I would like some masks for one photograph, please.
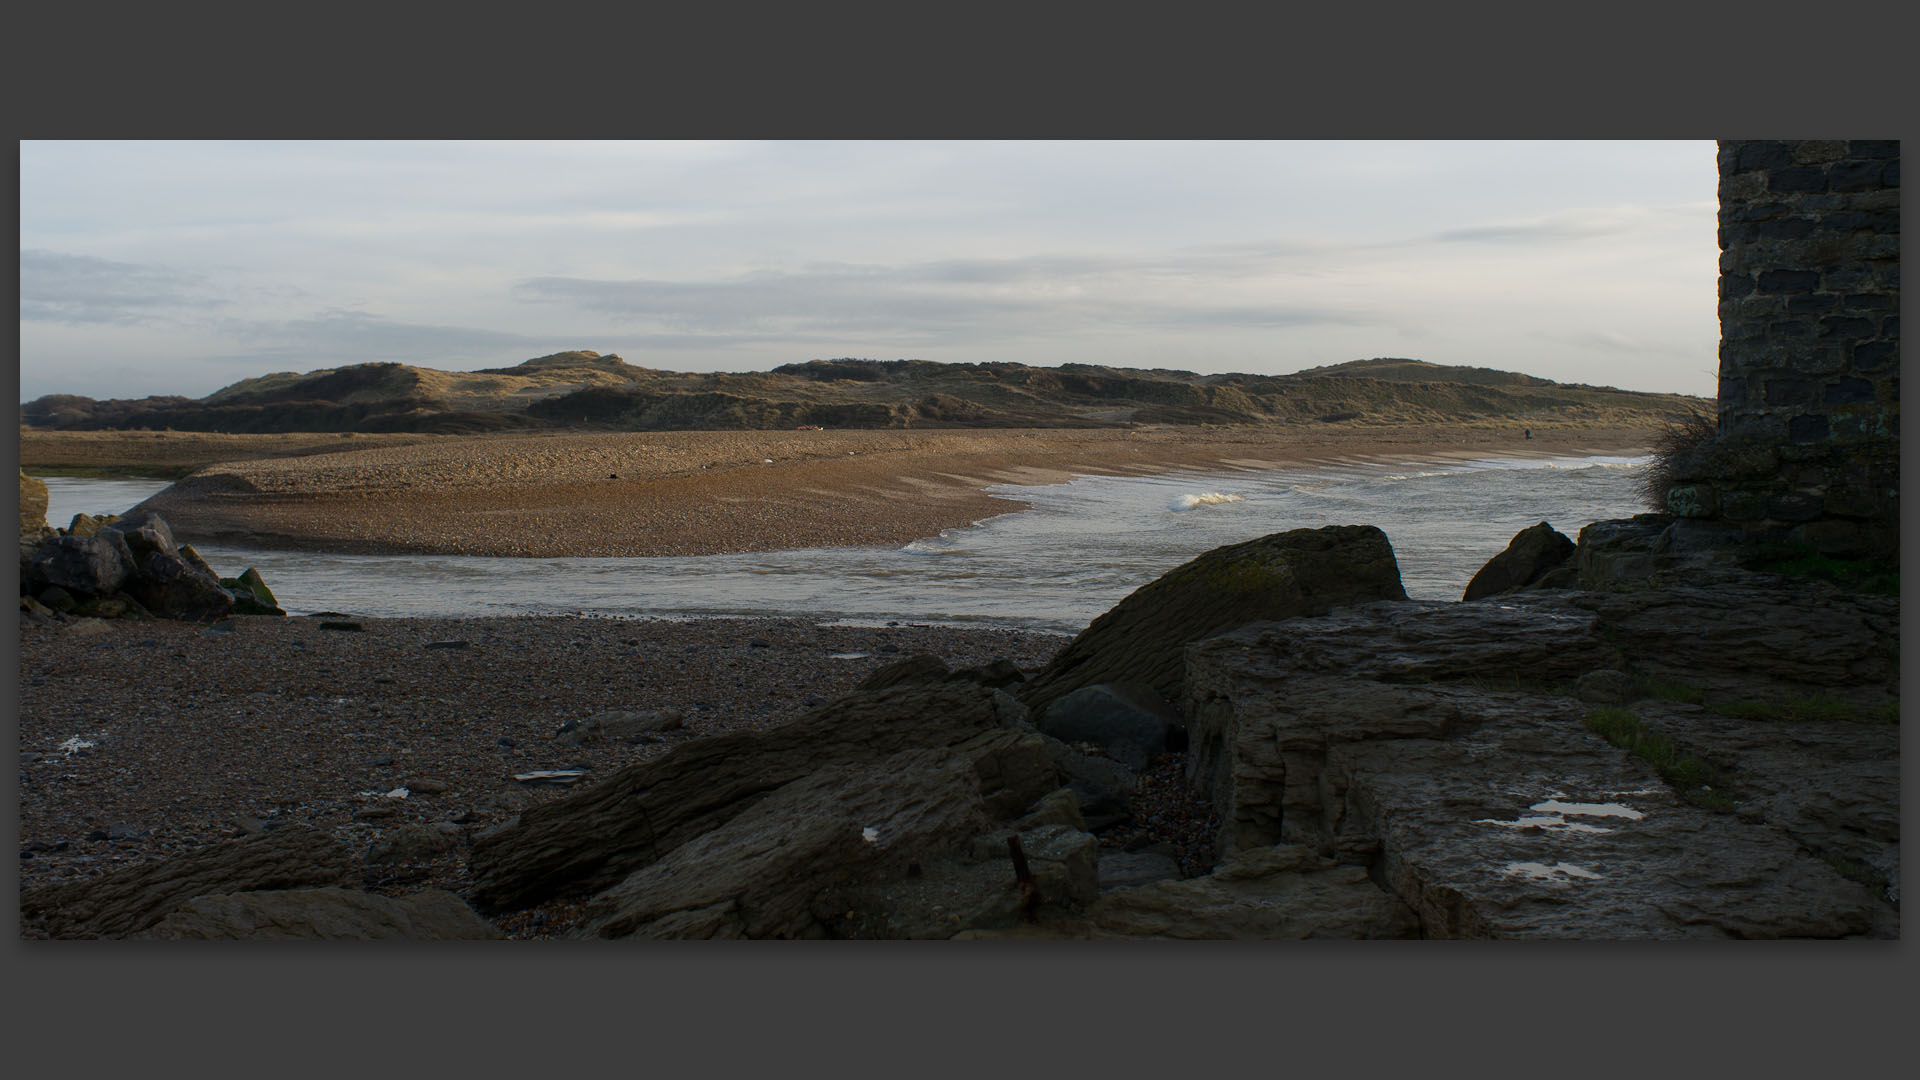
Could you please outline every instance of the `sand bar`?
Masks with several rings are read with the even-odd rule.
[[[253,458],[210,465],[150,501],[186,540],[237,546],[363,554],[449,554],[534,557],[683,556],[827,546],[900,544],[1024,507],[984,492],[989,485],[1058,483],[1076,474],[1146,475],[1172,469],[1232,470],[1275,466],[1643,452],[1655,433],[1645,428],[1541,426],[1528,439],[1513,425],[1370,425],[1351,423],[1258,428],[1192,428],[985,430],[712,431],[438,437],[321,453],[303,443],[298,456]]]

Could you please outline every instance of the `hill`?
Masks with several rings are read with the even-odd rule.
[[[371,363],[245,379],[198,400],[176,396],[98,401],[74,395],[49,395],[21,405],[22,425],[67,430],[162,429],[232,433],[339,432],[473,433],[509,430],[766,430],[813,425],[837,428],[1130,427],[1144,425],[1247,425],[1314,422],[1420,423],[1493,419],[1541,423],[1556,420],[1648,425],[1698,406],[1699,398],[1563,384],[1519,373],[1379,357],[1276,376],[1120,368],[1082,364],[1040,367],[1014,363],[940,363],[918,360],[833,359],[783,365],[766,372],[687,373],[641,368],[618,357],[581,350],[534,358],[511,367],[457,373],[394,363]]]

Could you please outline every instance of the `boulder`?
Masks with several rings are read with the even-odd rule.
[[[64,531],[67,535],[84,536],[94,536],[104,527],[120,520],[118,515],[95,516],[82,512],[75,514]]]
[[[1493,558],[1474,575],[1462,597],[1465,602],[1530,586],[1551,572],[1565,566],[1575,551],[1575,543],[1543,521],[1517,533],[1503,552]]]
[[[1371,601],[1406,599],[1394,555],[1385,534],[1371,526],[1333,526],[1280,533],[1210,551],[1134,592],[1096,620],[1019,689],[1022,700],[1036,712],[1074,689],[1105,682],[1140,681],[1168,700],[1181,698],[1186,645],[1254,621],[1322,614],[1339,607]]]
[[[347,849],[323,831],[288,827],[230,841],[189,854],[120,870],[101,877],[23,891],[20,899],[22,928],[53,938],[121,937],[149,929],[191,899],[217,893],[235,893],[351,884],[353,872]]]
[[[1144,771],[1155,756],[1169,750],[1169,732],[1184,733],[1179,715],[1150,687],[1139,683],[1120,682],[1088,686],[1056,698],[1039,715],[1036,726],[1043,732],[1064,741],[1093,743],[1105,749],[1112,758],[1135,772]]]
[[[59,586],[77,599],[117,592],[132,576],[135,569],[134,559],[124,539],[116,532],[91,537],[61,536],[50,539],[41,544],[31,561],[28,573],[28,590],[36,595],[47,586]]]
[[[124,537],[136,565],[143,563],[149,554],[157,552],[169,557],[177,557],[178,549],[171,528],[162,516],[153,510],[136,510],[113,522],[102,526],[100,532],[115,532]]]
[[[147,550],[137,565],[137,571],[125,585],[125,591],[154,614],[167,618],[209,622],[224,618],[235,610],[234,596],[220,586],[218,579],[200,571],[175,551],[168,551],[159,544],[156,529],[129,535],[129,544],[137,537]]]
[[[844,696],[785,725],[762,731],[728,734],[689,741],[656,758],[626,767],[578,794],[528,807],[516,823],[475,841],[471,858],[474,902],[485,910],[528,906],[567,892],[599,892],[723,825],[785,785],[832,768],[872,765],[906,751],[957,747],[984,736],[1011,732],[1026,720],[1026,709],[1004,693],[967,682],[929,685],[912,684]],[[982,745],[969,757],[980,781],[982,803],[1003,816],[1019,813],[1061,782],[1037,735],[1027,734],[1016,745]]]
[[[444,890],[431,889],[396,898],[336,887],[205,895],[185,903],[135,938],[166,940],[498,940],[505,935],[480,918],[458,897]]]

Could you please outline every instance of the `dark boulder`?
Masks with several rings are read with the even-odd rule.
[[[114,532],[123,536],[136,565],[142,564],[150,553],[159,552],[170,557],[178,557],[178,547],[170,527],[161,515],[151,510],[137,510],[117,520],[101,526],[100,532]]]
[[[1145,770],[1154,756],[1169,750],[1169,734],[1181,730],[1181,719],[1158,693],[1141,683],[1102,683],[1082,688],[1057,698],[1040,713],[1036,725],[1042,732],[1064,741],[1093,743],[1103,748],[1112,758],[1137,772]]]
[[[1323,614],[1335,608],[1379,600],[1406,599],[1392,548],[1384,532],[1372,526],[1332,526],[1279,533],[1210,551],[1135,591],[1095,621],[1020,689],[1020,698],[1037,711],[1061,696],[1088,685],[1126,680],[1142,682],[1169,701],[1181,697],[1186,645],[1252,622]]]
[[[1504,551],[1485,564],[1470,581],[1462,597],[1465,602],[1530,586],[1550,573],[1567,565],[1575,550],[1575,543],[1543,521],[1517,533]]]
[[[100,596],[120,590],[134,573],[135,562],[124,539],[117,532],[89,537],[59,536],[42,543],[29,565],[27,584],[29,591],[36,594],[49,586],[58,586],[77,598]]]
[[[218,580],[200,571],[175,552],[168,552],[156,547],[150,548],[138,564],[137,572],[126,584],[125,591],[150,611],[162,617],[198,621],[214,621],[232,613],[235,606],[234,596],[221,587]]]

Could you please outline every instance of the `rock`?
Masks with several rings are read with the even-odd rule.
[[[59,536],[43,543],[32,559],[28,574],[29,591],[37,594],[49,585],[62,588],[79,599],[118,592],[134,573],[134,560],[123,538],[117,532],[89,537]]]
[[[101,528],[120,520],[117,515],[95,516],[82,512],[75,514],[64,531],[66,535],[83,536],[96,536]]]
[[[876,691],[894,686],[918,683],[936,683],[946,680],[950,673],[944,661],[938,657],[928,654],[920,654],[881,666],[856,685],[854,692],[859,693]]]
[[[218,577],[210,566],[191,545],[183,544],[178,547],[178,553],[187,563],[208,576]]]
[[[1632,700],[1637,692],[1637,681],[1622,671],[1606,669],[1600,669],[1581,676],[1574,682],[1573,693],[1583,701],[1600,704],[1618,704]]]
[[[1182,692],[1185,645],[1254,621],[1322,614],[1337,607],[1371,601],[1406,599],[1392,550],[1384,533],[1372,526],[1332,526],[1315,530],[1295,530],[1212,550],[1129,595],[1095,621],[1020,689],[1021,699],[1036,712],[1075,688],[1106,682],[1139,681],[1151,687],[1164,698],[1177,701]]]
[[[555,736],[555,741],[562,745],[571,746],[591,745],[605,741],[641,741],[644,737],[684,727],[684,714],[677,710],[649,710],[645,711],[613,711],[597,714],[581,721],[568,722]]]
[[[206,895],[185,903],[136,938],[165,940],[495,940],[505,935],[483,920],[453,893],[431,888],[398,899],[335,887]]]
[[[906,751],[955,747],[1013,729],[1025,719],[1025,709],[1003,693],[970,684],[902,685],[871,693],[846,695],[785,725],[763,731],[715,736],[689,741],[659,757],[623,768],[593,787],[566,798],[527,807],[516,825],[475,841],[471,859],[474,902],[484,909],[522,908],[563,893],[601,891],[723,825],[785,785],[829,769],[871,765]],[[971,758],[989,812],[1011,817],[1061,785],[1037,734],[1009,744],[980,745]]]
[[[1667,515],[1641,514],[1630,519],[1599,521],[1582,528],[1574,558],[1580,587],[1589,589],[1637,588],[1649,584],[1656,573],[1667,561],[1657,557],[1653,547],[1674,520]]]
[[[78,602],[67,590],[55,585],[50,585],[39,591],[38,600],[48,609],[56,612],[69,613],[78,609]]]
[[[1573,679],[1626,664],[1630,675],[1690,668],[1693,682],[1713,687],[1788,685],[1782,679],[1851,678],[1856,671],[1896,678],[1885,640],[1873,645],[1874,598],[1763,597],[1719,588],[1618,593],[1518,593],[1495,604],[1375,604],[1320,618],[1257,625],[1198,644],[1189,651],[1190,782],[1222,811],[1222,850],[1247,853],[1295,842],[1342,853],[1338,861],[1369,872],[1417,914],[1425,937],[1632,939],[1893,936],[1898,920],[1890,902],[1842,875],[1826,857],[1888,858],[1894,791],[1891,771],[1865,768],[1875,738],[1882,761],[1897,761],[1888,725],[1844,724],[1793,741],[1714,720],[1698,706],[1637,702],[1645,723],[1681,749],[1727,763],[1733,812],[1717,812],[1684,798],[1648,763],[1584,727],[1591,708],[1573,695]],[[1755,648],[1759,640],[1779,643],[1788,610],[1804,631],[1791,657]],[[1848,823],[1817,825],[1821,812]]]
[[[1169,732],[1182,728],[1179,716],[1149,685],[1124,682],[1092,685],[1058,697],[1039,713],[1037,727],[1044,733],[1067,742],[1088,742],[1103,747],[1114,759],[1137,773],[1146,769],[1154,756],[1169,750]]]
[[[459,827],[446,821],[432,824],[408,826],[392,830],[369,846],[365,858],[367,865],[377,865],[431,858],[452,850],[458,846],[460,835]]]
[[[1463,602],[1531,586],[1549,573],[1567,564],[1575,550],[1575,543],[1543,521],[1517,533],[1504,551],[1492,559],[1475,574],[1462,595]]]
[[[116,521],[102,527],[102,532],[114,532],[123,536],[137,566],[144,562],[147,556],[156,552],[172,559],[178,559],[178,549],[171,528],[160,514],[151,510],[136,510]]]
[[[238,578],[240,585],[249,591],[258,602],[263,606],[279,610],[277,599],[256,569],[249,567]]]
[[[955,670],[949,675],[949,679],[969,681],[993,688],[1004,689],[1015,686],[1025,680],[1026,676],[1011,660],[998,658],[985,665]]]
[[[148,929],[192,898],[214,894],[349,884],[352,872],[347,850],[323,832],[289,828],[229,841],[189,854],[110,873],[102,877],[27,890],[20,895],[22,930],[31,928],[54,938],[120,937]]]
[[[1127,888],[1164,880],[1177,880],[1181,878],[1181,870],[1177,860],[1166,854],[1141,852],[1137,853],[1111,852],[1100,856],[1098,868],[1100,889],[1104,892],[1118,888]]]
[[[136,539],[148,547],[137,564],[137,571],[125,586],[126,592],[151,612],[166,618],[208,622],[224,618],[235,610],[234,597],[220,586],[218,580],[198,570],[174,551],[164,550],[158,542],[164,538],[170,546],[170,537],[149,525],[146,529],[128,535],[130,544]],[[165,524],[155,515],[152,520],[163,528]]]
[[[1799,696],[1832,696],[1871,704],[1896,695],[1899,676],[1899,598],[1843,593],[1815,583],[1791,583],[1775,579],[1767,583],[1725,584],[1569,594],[1567,604],[1575,611],[1592,614],[1633,671],[1666,682],[1682,684],[1701,690],[1708,698],[1784,699]]]
[[[1110,759],[1084,754],[1058,739],[1042,735],[1042,745],[1064,781],[1075,796],[1084,820],[1084,828],[1097,832],[1132,819],[1131,802],[1139,787],[1139,778],[1123,765]]]
[[[1256,849],[1227,859],[1212,875],[1181,881],[1162,881],[1106,892],[1087,914],[1096,936],[1159,937],[1182,939],[1352,939],[1411,938],[1420,936],[1420,922],[1406,905],[1371,882],[1364,868],[1338,865],[1297,844]]]
[[[23,538],[32,537],[37,539],[48,526],[45,516],[49,506],[49,491],[44,481],[20,471],[19,532]]]
[[[874,762],[831,765],[782,786],[722,824],[691,839],[588,902],[585,936],[798,938],[832,936],[904,936],[861,932],[861,903],[840,890],[871,871],[905,880],[907,861],[936,866],[941,852],[960,849],[992,819],[971,754],[959,745],[902,751]],[[987,740],[1019,740],[1013,731],[988,732]]]
[[[1015,830],[1024,830],[1046,825],[1067,825],[1077,831],[1088,831],[1080,809],[1079,799],[1072,789],[1063,787],[1043,797],[1024,815],[1014,823]]]
[[[445,793],[449,790],[449,786],[446,782],[431,778],[417,777],[409,777],[404,782],[405,786],[414,794],[431,796]]]

